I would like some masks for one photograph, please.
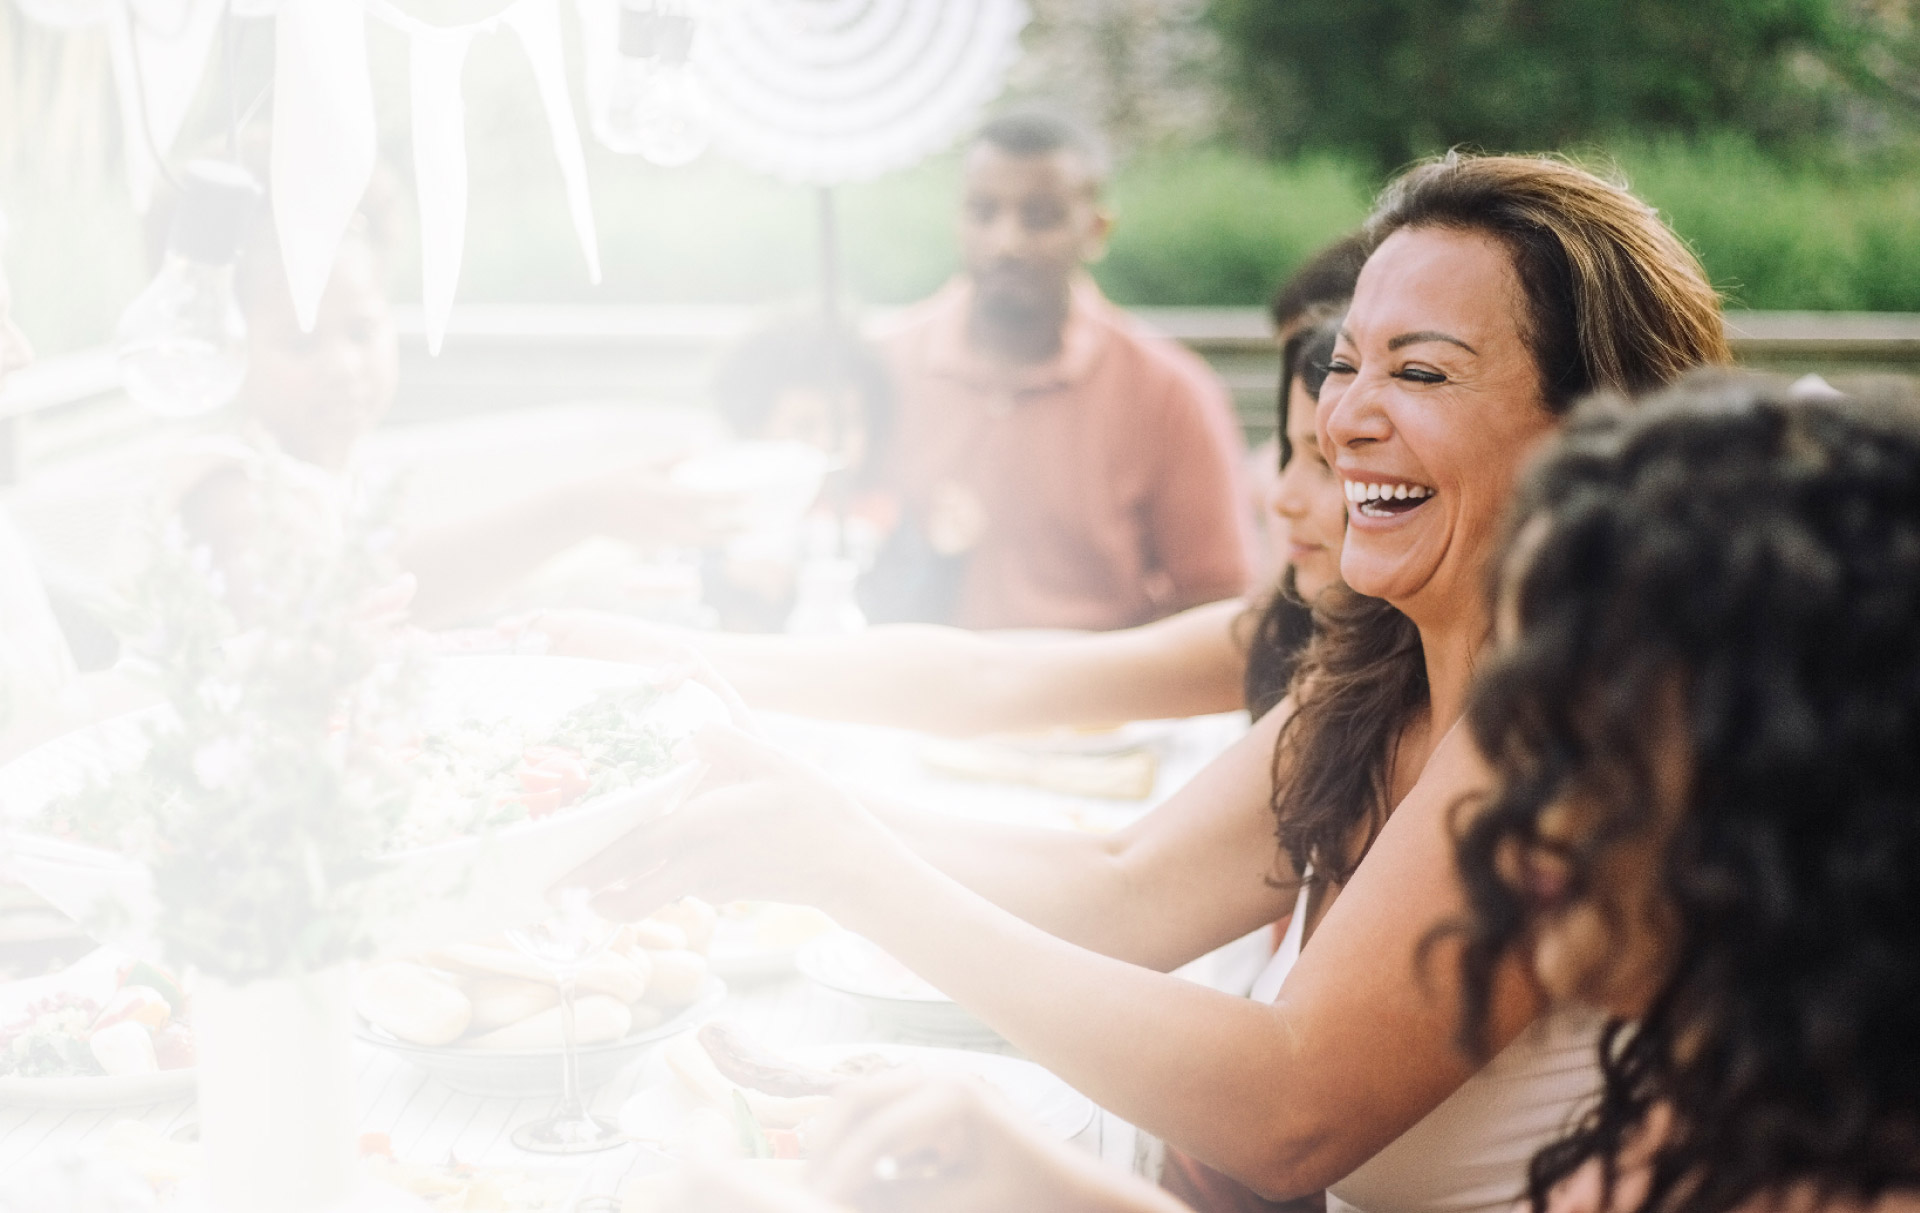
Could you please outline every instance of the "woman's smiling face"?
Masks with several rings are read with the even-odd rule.
[[[1289,453],[1272,496],[1272,508],[1289,526],[1288,561],[1294,573],[1296,591],[1308,603],[1339,580],[1341,547],[1346,520],[1341,483],[1320,452],[1315,421],[1315,402],[1298,375],[1290,382],[1287,433]]]
[[[1452,229],[1407,228],[1390,235],[1367,261],[1335,349],[1316,414],[1321,449],[1344,481],[1349,521],[1340,571],[1351,588],[1421,615],[1480,599],[1484,562],[1497,541],[1502,517],[1517,471],[1535,444],[1555,428],[1525,334],[1526,299],[1506,249],[1490,235]]]

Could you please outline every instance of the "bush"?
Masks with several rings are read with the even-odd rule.
[[[669,173],[595,152],[591,170],[606,278],[599,288],[588,285],[549,154],[508,156],[476,150],[468,248],[459,298],[464,302],[775,303],[810,297],[818,282],[817,199],[812,191],[771,182],[719,161]],[[1628,180],[1692,243],[1733,305],[1769,309],[1920,310],[1920,173],[1901,165],[1866,167],[1782,161],[1741,140],[1629,145],[1614,154]],[[1239,153],[1204,150],[1142,154],[1122,166],[1111,191],[1118,224],[1110,253],[1095,273],[1112,298],[1129,305],[1258,305],[1310,252],[1363,220],[1375,183],[1360,163],[1326,157],[1270,162]],[[18,317],[45,353],[106,341],[118,313],[143,279],[138,228],[121,186],[110,182],[84,197],[33,189],[33,182],[0,182],[0,205],[11,213],[14,234],[5,258],[14,280]],[[951,154],[890,178],[837,191],[846,295],[856,302],[888,306],[924,297],[958,264],[954,227],[960,170]],[[417,250],[402,246],[394,259],[396,297],[418,299]]]

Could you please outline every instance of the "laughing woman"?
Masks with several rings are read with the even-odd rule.
[[[1523,493],[1500,617],[1504,639],[1467,716],[1501,790],[1463,832],[1460,855],[1476,922],[1467,956],[1471,1035],[1484,1031],[1492,971],[1514,952],[1528,953],[1540,983],[1557,999],[1586,1001],[1636,1025],[1609,1037],[1599,1108],[1534,1162],[1528,1186],[1534,1210],[1829,1213],[1920,1210],[1920,401],[1797,400],[1761,381],[1694,382],[1631,416],[1606,408],[1584,417]]]
[[[1358,596],[1329,613],[1286,700],[1179,794],[1134,826],[1108,837],[1018,830],[890,812],[888,821],[822,776],[735,736],[710,738],[716,785],[660,824],[633,833],[581,873],[611,913],[646,911],[683,892],[815,903],[874,940],[1104,1106],[1263,1195],[1281,1198],[1330,1188],[1335,1200],[1370,1210],[1495,1210],[1519,1194],[1526,1160],[1593,1091],[1594,1021],[1577,1013],[1543,1016],[1544,998],[1516,959],[1494,973],[1485,1019],[1493,1061],[1479,1068],[1454,1048],[1461,1003],[1458,967],[1444,950],[1421,968],[1423,940],[1464,910],[1448,826],[1450,807],[1479,788],[1484,772],[1457,721],[1490,626],[1483,588],[1515,477],[1578,396],[1595,388],[1642,392],[1727,355],[1716,298],[1691,255],[1646,206],[1622,189],[1554,159],[1453,157],[1413,170],[1387,191],[1369,226],[1371,248],[1318,400],[1316,453],[1346,484],[1349,523],[1339,569]],[[1283,950],[1262,1001],[1230,998],[1163,973],[1292,911],[1305,946]]]

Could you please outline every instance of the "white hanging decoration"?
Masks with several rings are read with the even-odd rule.
[[[413,141],[422,251],[422,301],[429,354],[439,354],[457,287],[465,240],[468,196],[468,171],[462,74],[472,34],[466,29],[426,30],[413,33],[410,56]]]
[[[118,7],[117,0],[14,0],[15,6],[27,19],[46,26],[65,29],[79,28],[104,23],[114,8]]]
[[[429,352],[438,355],[451,312],[463,258],[469,183],[461,73],[473,37],[508,30],[516,35],[528,59],[541,94],[576,229],[593,283],[600,282],[600,267],[584,157],[567,87],[557,0],[520,0],[492,17],[459,26],[434,26],[407,15],[385,0],[366,0],[368,13],[409,39],[416,186],[421,226],[423,315]]]
[[[1020,51],[1018,37],[1030,18],[1025,0],[731,0],[706,5],[693,57],[704,84],[717,149],[750,167],[796,183],[826,185],[867,179],[910,165],[950,144],[976,122],[981,108],[999,93]]]
[[[515,33],[529,62],[545,108],[556,158],[560,167],[572,220],[586,260],[590,282],[597,285],[603,280],[582,139],[572,104],[563,48],[558,0],[521,0],[501,15],[500,20]]]
[[[273,211],[296,316],[303,331],[311,331],[343,237],[371,182],[377,158],[377,133],[368,63],[363,0],[283,0],[276,22],[276,71],[270,172]]]
[[[119,98],[128,181],[137,211],[145,212],[151,204],[160,171],[153,149],[165,156],[176,141],[201,84],[225,6],[225,0],[147,0],[143,3],[112,3],[105,13],[111,63]]]

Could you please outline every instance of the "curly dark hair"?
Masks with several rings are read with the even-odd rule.
[[[1527,1188],[1535,1211],[1574,1169],[1596,1160],[1607,1176],[1657,1107],[1672,1123],[1657,1139],[1643,1211],[1719,1213],[1802,1184],[1823,1195],[1871,1199],[1920,1182],[1920,399],[1800,399],[1778,382],[1724,373],[1696,375],[1629,411],[1617,396],[1583,405],[1555,451],[1529,472],[1511,514],[1509,573],[1499,597],[1510,634],[1477,678],[1466,719],[1496,775],[1495,791],[1456,817],[1457,857],[1467,894],[1464,1041],[1483,1057],[1494,969],[1529,942],[1530,925],[1594,887],[1596,864],[1622,839],[1669,828],[1658,878],[1673,924],[1657,995],[1636,1025],[1614,1024],[1601,1047],[1605,1089],[1596,1108],[1532,1162]],[[1689,780],[1678,812],[1656,808],[1650,720],[1684,729]],[[1551,856],[1570,878],[1550,903],[1520,887],[1528,857]],[[1590,835],[1569,842],[1542,817],[1573,798],[1596,811]]]

